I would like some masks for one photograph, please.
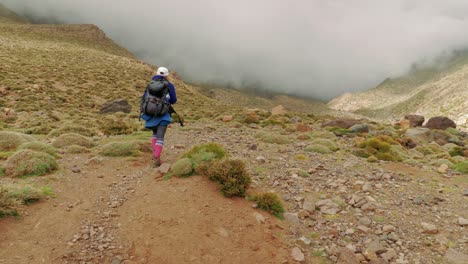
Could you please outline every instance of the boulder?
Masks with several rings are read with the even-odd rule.
[[[369,131],[369,126],[364,124],[357,124],[352,126],[348,129],[353,133],[368,133]]]
[[[287,113],[287,111],[284,106],[280,105],[279,105],[275,107],[271,110],[272,115],[283,115]]]
[[[124,99],[118,99],[107,103],[103,105],[100,112],[103,114],[108,113],[114,113],[119,112],[130,113],[132,109],[132,108],[128,101]]]
[[[305,260],[305,256],[300,248],[296,247],[292,249],[291,254],[292,258],[296,261],[299,262],[304,262]]]
[[[431,134],[430,131],[431,133],[430,129],[420,127],[422,128],[412,128],[408,129],[405,133],[405,137],[406,137],[412,140],[414,142],[411,144],[420,144],[428,141]]]
[[[229,116],[223,116],[222,121],[225,122],[231,122],[233,120],[233,116],[231,115],[227,115]]]
[[[424,116],[416,115],[406,115],[404,118],[404,120],[409,120],[410,122],[410,127],[417,127],[422,126],[425,120]]]
[[[321,213],[326,214],[332,215],[337,214],[340,210],[339,205],[334,202],[330,199],[324,199],[326,200],[322,200],[316,203],[316,207],[319,208]]]
[[[446,117],[440,116],[430,118],[425,127],[432,129],[437,129],[444,130],[450,127],[455,128],[456,128],[456,126],[455,122],[450,119]]]
[[[344,119],[336,119],[322,124],[322,127],[337,127],[345,129],[347,129],[355,125],[360,124],[360,121],[358,120],[350,119],[346,119],[342,118]]]

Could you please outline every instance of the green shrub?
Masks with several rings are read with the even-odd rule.
[[[257,207],[268,212],[278,218],[283,219],[283,215],[285,211],[284,207],[280,199],[277,194],[273,193],[259,193],[261,194],[256,194],[250,197],[249,198],[249,199],[257,204]]]
[[[76,145],[85,147],[90,148],[94,146],[94,142],[91,139],[81,135],[74,133],[70,133],[68,134],[64,134],[59,136],[52,144],[55,147],[60,148],[67,147],[72,145]]]
[[[334,151],[335,151],[339,149],[333,141],[329,139],[318,139],[314,140],[310,143],[315,144],[322,145],[328,147],[329,150]]]
[[[21,205],[19,201],[19,200],[13,198],[7,190],[7,189],[1,186],[0,187],[0,218],[2,218],[8,216],[18,216],[18,212],[17,211],[18,207]]]
[[[258,132],[255,136],[255,137],[264,142],[278,144],[286,144],[290,142],[289,137],[281,135],[271,133],[263,132]]]
[[[140,146],[138,143],[134,142],[130,141],[132,142],[112,142],[107,144],[103,146],[101,152],[100,150],[100,154],[104,156],[117,157],[138,156],[140,153]]]
[[[322,154],[328,154],[332,152],[328,147],[323,145],[317,144],[313,144],[308,146],[305,148],[306,151],[319,153]]]
[[[58,159],[59,155],[54,147],[42,142],[36,141],[34,142],[30,142],[24,143],[21,145],[20,145],[18,149],[20,150],[24,149],[28,149],[40,152],[43,152],[48,154]]]
[[[211,180],[216,182],[220,185],[222,194],[227,197],[231,197],[236,196],[243,197],[245,193],[251,182],[251,179],[246,170],[244,162],[240,160],[225,160],[219,161],[213,161],[209,163],[205,163],[201,165],[197,168],[197,172],[207,177]]]
[[[11,177],[34,176],[39,176],[44,175],[53,171],[57,169],[58,165],[54,157],[46,153],[38,152],[31,150],[25,149],[27,150],[22,150],[16,153],[7,160],[5,164],[5,174]]]
[[[31,136],[19,133],[12,132],[6,131],[0,131],[0,151],[15,151],[21,144],[34,141],[35,140]]]
[[[191,159],[187,158],[183,158],[178,160],[172,165],[171,169],[171,173],[172,175],[176,175],[180,177],[186,177],[192,175],[194,168],[193,170],[194,165]]]
[[[200,164],[204,162],[208,162],[214,160],[222,159],[222,158],[226,157],[226,153],[223,147],[220,145],[216,143],[209,143],[207,144],[194,146],[194,147],[183,155],[182,158],[187,158],[191,159],[194,164],[195,167]]]
[[[456,170],[462,173],[467,174],[468,174],[468,161],[462,161],[464,162],[457,163],[455,166],[455,170]]]
[[[450,152],[448,152],[451,157],[460,156],[464,156],[464,150],[463,148],[459,146],[457,146],[453,147],[453,148],[448,151]]]
[[[392,144],[397,145],[398,143],[390,137],[385,135],[380,135],[378,136],[369,138],[359,143],[358,147],[362,149],[354,152],[354,155],[367,158],[373,156],[380,160],[391,161],[395,161],[402,160],[398,153],[392,149]]]
[[[9,185],[5,186],[0,186],[0,218],[7,216],[19,216],[18,210],[22,205],[26,205],[31,204],[40,200],[47,195],[53,195],[52,191],[47,187],[40,189],[27,185]]]

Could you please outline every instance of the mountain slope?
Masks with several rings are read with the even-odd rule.
[[[460,52],[442,68],[423,68],[417,69],[405,76],[394,79],[388,79],[375,88],[364,92],[352,94],[346,94],[331,100],[328,104],[329,107],[336,110],[349,111],[371,117],[381,119],[400,119],[404,114],[413,113],[424,115],[428,117],[442,115],[450,117],[460,126],[467,128],[468,114],[468,87],[467,83],[468,77],[468,56],[466,52]]]

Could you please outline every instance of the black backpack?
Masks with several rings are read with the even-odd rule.
[[[147,87],[144,95],[141,102],[140,111],[145,114],[153,117],[157,117],[162,116],[169,112],[170,108],[170,103],[167,102],[166,97],[169,91],[169,82],[163,79],[159,79],[157,80],[153,80],[149,83]]]

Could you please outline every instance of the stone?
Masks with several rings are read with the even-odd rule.
[[[266,220],[265,217],[261,214],[257,212],[254,212],[253,215],[257,221],[257,222],[261,224],[265,223]]]
[[[311,245],[312,241],[309,239],[305,237],[302,237],[298,239],[297,242],[300,246],[304,247],[304,248]]]
[[[310,196],[306,196],[302,205],[302,207],[305,211],[306,210],[311,213],[315,212],[315,200]]]
[[[118,100],[111,101],[104,104],[100,110],[101,114],[112,113],[120,112],[129,113],[131,112],[132,108],[128,101],[125,99],[116,99]]]
[[[266,162],[266,158],[262,156],[258,156],[256,159],[258,163],[262,163],[262,164]]]
[[[398,122],[398,126],[399,125],[401,129],[407,129],[411,127],[411,123],[410,120],[404,119],[402,119],[402,120]]]
[[[309,211],[305,210],[301,210],[298,212],[298,216],[300,219],[304,219],[310,216],[310,215]]]
[[[468,196],[468,189],[464,189],[463,194],[463,196]]]
[[[71,169],[73,173],[80,173],[81,171],[81,169],[79,167],[75,166]]]
[[[360,225],[360,226],[357,227],[357,229],[364,233],[368,233],[372,230],[371,229],[365,226]]]
[[[257,150],[258,148],[259,147],[255,144],[249,144],[248,148],[250,149],[248,150]]]
[[[385,233],[393,232],[395,229],[395,227],[391,225],[384,225],[382,231]]]
[[[419,128],[411,128],[407,130],[406,129],[405,136],[406,137],[414,141],[416,145],[417,144],[421,144],[428,141],[429,139],[430,133],[430,129],[421,127],[417,127]]]
[[[431,118],[430,118],[425,127],[432,129],[435,129],[444,130],[450,127],[455,128],[456,128],[456,126],[455,122],[447,117],[439,116]]]
[[[221,227],[218,229],[218,231],[219,235],[225,238],[228,238],[229,237],[229,233],[228,232],[225,228]]]
[[[358,120],[350,119],[346,119],[342,118],[344,119],[336,119],[322,124],[322,127],[338,127],[340,128],[347,129],[355,125],[360,123],[360,121]]]
[[[287,111],[284,106],[280,105],[273,107],[271,111],[272,115],[283,115],[287,113]]]
[[[305,260],[305,256],[300,248],[296,247],[295,247],[292,249],[291,256],[295,261],[301,262],[304,262]]]
[[[284,216],[285,220],[293,226],[298,226],[300,225],[300,221],[298,215],[295,213],[285,213]]]
[[[8,94],[8,88],[6,86],[2,85],[0,85],[0,95],[4,95]]]
[[[324,199],[326,200],[322,200],[316,203],[316,208],[319,208],[321,213],[326,214],[332,215],[337,214],[340,210],[339,205],[334,202],[330,199]]]
[[[458,219],[458,223],[460,226],[464,226],[468,225],[468,219],[462,218],[464,217],[459,217]]]
[[[447,164],[441,164],[437,170],[439,173],[445,174],[447,171],[449,167]]]
[[[384,259],[380,258],[377,258],[372,260],[368,263],[371,264],[388,264],[389,262]]]
[[[348,129],[353,133],[368,133],[369,131],[369,126],[364,124],[357,124],[352,126]]]
[[[423,229],[423,233],[430,234],[437,234],[439,231],[437,227],[433,224],[422,222],[421,225]]]
[[[225,122],[231,122],[233,120],[233,116],[231,115],[227,115],[229,116],[223,116],[222,121]]]
[[[157,171],[162,175],[163,175],[167,174],[170,170],[172,165],[169,163],[166,162],[164,163],[155,170]]]
[[[456,250],[449,248],[451,249],[448,249],[442,260],[442,263],[447,264],[466,264],[468,259],[468,255],[458,252]]]
[[[308,132],[312,130],[311,127],[310,127],[307,125],[303,123],[300,123],[296,125],[296,131],[301,132]]]
[[[418,127],[422,126],[425,120],[425,117],[420,115],[413,115],[409,114],[411,115],[406,115],[404,118],[404,120],[406,120],[410,121],[410,127]]]
[[[362,191],[367,192],[371,191],[373,188],[372,189],[372,184],[368,182],[364,184],[362,188]]]
[[[359,224],[366,227],[370,226],[372,223],[371,219],[367,217],[363,217],[359,219]]]
[[[360,263],[353,251],[347,248],[341,248],[339,251],[339,256],[337,261],[336,264],[360,264]]]
[[[384,253],[387,251],[382,245],[379,241],[375,240],[373,240],[368,244],[366,248],[366,252],[375,254],[376,255]]]

